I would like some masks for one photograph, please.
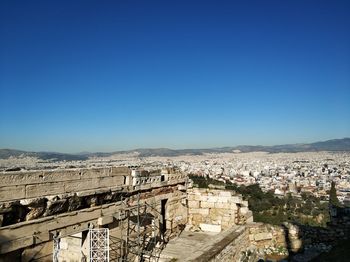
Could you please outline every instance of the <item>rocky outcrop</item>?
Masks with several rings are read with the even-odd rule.
[[[333,223],[326,228],[320,227],[314,227],[289,223],[285,223],[280,226],[258,223],[253,223],[246,226],[249,228],[249,235],[250,243],[257,248],[257,252],[261,254],[262,257],[275,259],[292,258],[292,261],[309,261],[318,255],[323,252],[328,252],[340,240],[348,237],[348,229],[347,219],[344,218],[341,222],[335,223]]]

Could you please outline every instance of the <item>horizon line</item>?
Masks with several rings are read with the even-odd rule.
[[[199,150],[216,149],[240,147],[248,146],[259,147],[259,146],[264,147],[286,146],[291,145],[296,145],[311,144],[321,142],[326,142],[334,140],[339,140],[350,139],[350,137],[344,137],[342,138],[336,138],[318,141],[310,142],[302,142],[294,143],[278,144],[270,145],[254,144],[256,145],[248,144],[242,144],[227,146],[208,147],[198,148],[182,148],[160,147],[141,147],[130,149],[119,150],[107,151],[84,151],[72,153],[61,152],[57,151],[37,151],[25,150],[14,148],[0,148],[0,150],[10,150],[21,151],[31,153],[55,153],[62,154],[79,155],[83,154],[100,153],[115,153],[128,151],[129,152],[140,150],[149,150],[164,149],[177,151],[186,150]]]

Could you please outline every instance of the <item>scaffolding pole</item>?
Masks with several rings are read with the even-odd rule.
[[[109,229],[107,228],[100,228],[98,229],[89,229],[90,239],[90,262],[109,262]]]
[[[120,253],[119,262],[133,261],[132,260],[140,262],[147,261],[154,262],[159,260],[160,254],[164,244],[160,236],[160,231],[159,224],[160,214],[156,207],[156,204],[154,200],[150,203],[145,202],[141,203],[140,193],[138,192],[136,206],[129,206],[127,198],[121,201],[125,206],[125,215],[120,217],[121,221],[120,219]]]
[[[60,244],[60,238],[56,237],[54,237],[53,240],[53,262],[59,262],[59,258]]]

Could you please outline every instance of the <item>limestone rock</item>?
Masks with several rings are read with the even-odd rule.
[[[263,240],[272,239],[272,233],[268,232],[262,232],[264,233],[259,233],[255,234],[254,239],[255,241],[259,241]]]
[[[20,201],[20,204],[24,206],[32,207],[36,207],[41,206],[46,204],[47,200],[46,198],[33,198],[31,199],[25,199]]]
[[[47,208],[44,214],[44,216],[48,216],[53,215],[57,213],[61,213],[67,211],[68,209],[68,201],[65,199],[60,199],[62,200],[50,201],[47,204]]]
[[[212,232],[217,233],[221,232],[221,225],[207,224],[202,223],[198,225],[202,231],[208,232]]]
[[[39,206],[41,207],[36,207],[30,208],[30,210],[27,214],[25,220],[27,221],[32,220],[38,218],[43,215],[43,214],[45,211],[45,206]]]
[[[88,198],[86,202],[87,202],[87,204],[91,207],[97,206],[98,204],[98,197],[96,196],[92,196]]]
[[[68,211],[72,211],[77,210],[82,207],[82,202],[81,198],[75,195],[73,196],[72,197],[68,199]]]

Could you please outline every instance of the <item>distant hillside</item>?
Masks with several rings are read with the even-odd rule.
[[[262,152],[277,153],[284,152],[288,153],[295,152],[306,152],[329,151],[350,151],[350,138],[344,138],[342,139],[336,139],[325,141],[306,144],[292,144],[269,146],[249,146],[245,145],[232,147],[227,147],[203,149],[181,149],[177,150],[165,148],[154,148],[138,149],[126,151],[105,152],[87,153],[87,152],[76,154],[68,154],[48,152],[30,152],[8,149],[0,149],[0,159],[6,159],[12,156],[14,157],[27,156],[37,157],[44,160],[51,159],[54,161],[71,160],[85,160],[91,157],[107,157],[115,154],[130,153],[137,152],[140,157],[158,156],[171,157],[183,155],[200,155],[206,153],[223,153],[232,152],[237,149],[241,152],[255,152],[259,151]]]
[[[321,142],[317,142],[308,144],[291,144],[271,146],[248,146],[246,145],[231,147],[211,148],[207,149],[181,149],[177,150],[165,148],[145,149],[138,149],[127,151],[117,151],[110,153],[88,153],[84,155],[89,156],[109,156],[114,154],[127,153],[137,152],[140,157],[159,156],[170,157],[184,155],[200,155],[206,153],[222,153],[233,152],[234,150],[238,150],[241,152],[267,152],[271,153],[290,152],[288,153],[297,152],[306,152],[329,151],[350,151],[350,138],[344,138],[342,139],[335,139]]]
[[[88,157],[84,155],[79,155],[69,154],[50,152],[30,152],[17,150],[9,149],[0,149],[0,159],[7,159],[10,157],[36,157],[43,160],[60,161],[85,160],[89,159],[88,158]]]
[[[224,147],[220,148],[200,149],[187,149],[181,150],[159,149],[147,149],[135,150],[142,156],[148,156],[152,155],[161,156],[166,156],[191,155],[199,155],[205,153],[220,153],[233,152],[234,150],[238,150],[241,152],[267,152],[271,153],[288,152],[306,152],[329,151],[350,151],[350,138],[346,138],[342,139],[337,139],[307,144],[293,144],[270,146],[248,146]]]

